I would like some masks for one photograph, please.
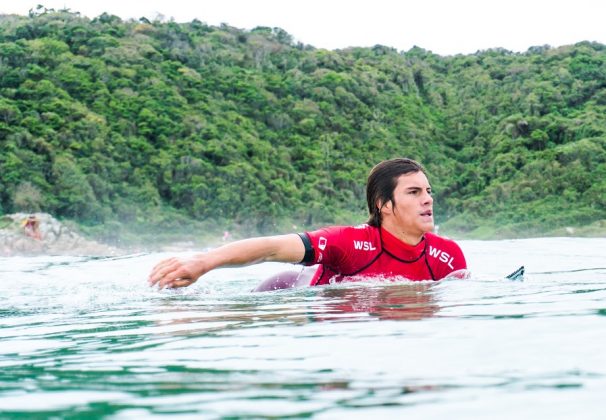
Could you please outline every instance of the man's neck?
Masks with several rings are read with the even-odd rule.
[[[413,234],[403,231],[390,223],[382,223],[381,227],[401,241],[409,245],[414,246],[418,245],[423,239],[424,233],[420,233]]]

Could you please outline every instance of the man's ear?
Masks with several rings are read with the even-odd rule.
[[[391,200],[390,200],[385,203],[382,203],[379,199],[377,202],[377,206],[381,214],[392,214],[393,210],[393,205]]]

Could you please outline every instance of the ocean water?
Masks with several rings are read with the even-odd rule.
[[[258,293],[249,292],[260,280],[289,266],[275,263],[215,270],[187,289],[159,291],[148,287],[145,280],[154,263],[173,254],[146,254],[115,258],[65,257],[0,258],[0,418],[288,418],[353,419],[379,418],[606,419],[606,239],[547,238],[504,241],[460,241],[473,274],[469,280],[387,283],[371,280],[361,283]],[[510,281],[504,276],[524,264],[527,272],[524,281]]]

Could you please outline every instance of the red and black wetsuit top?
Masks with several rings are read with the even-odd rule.
[[[458,270],[466,269],[466,262],[460,247],[453,241],[427,232],[420,243],[414,246],[404,243],[384,229],[363,224],[358,226],[338,226],[323,228],[319,230],[300,234],[307,250],[302,263],[308,265],[320,264],[309,285],[321,285],[329,283],[331,279],[338,282],[347,277],[360,276],[403,277],[410,280],[439,280]]]

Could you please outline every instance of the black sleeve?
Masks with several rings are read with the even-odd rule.
[[[311,241],[309,237],[306,233],[298,233],[299,236],[303,242],[305,249],[305,253],[303,258],[301,262],[299,262],[305,264],[308,263],[313,263],[315,260],[315,253],[311,243]]]

